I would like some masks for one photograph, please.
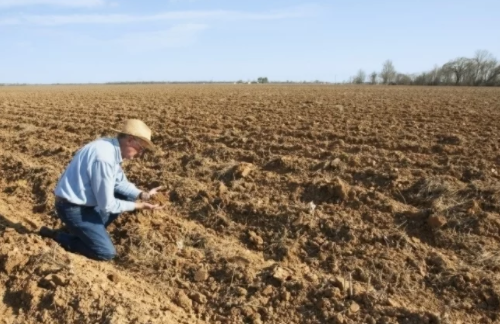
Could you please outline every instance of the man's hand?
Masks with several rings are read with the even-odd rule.
[[[144,209],[149,210],[160,210],[165,208],[165,206],[155,205],[149,203],[143,202],[136,202],[135,205],[135,209],[138,210]]]
[[[153,196],[157,194],[159,190],[163,189],[163,186],[160,186],[153,189],[148,192],[141,192],[140,197],[141,200],[146,201],[150,200]]]

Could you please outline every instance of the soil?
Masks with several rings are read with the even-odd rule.
[[[458,323],[497,323],[500,319],[500,193],[499,178],[500,88],[267,85],[172,85],[122,86],[3,87],[0,93],[0,323]],[[141,118],[151,127],[157,149],[123,165],[128,178],[143,190],[166,186],[152,201],[165,206],[164,210],[132,212],[122,215],[109,229],[119,255],[112,262],[98,262],[67,252],[52,241],[36,235],[39,226],[62,227],[55,214],[53,190],[60,175],[76,151],[87,142],[103,136],[114,136],[110,129],[128,118]]]

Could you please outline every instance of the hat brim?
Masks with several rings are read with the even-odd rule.
[[[146,143],[146,148],[152,151],[154,151],[156,148],[152,141],[144,137],[129,133],[130,132],[124,132],[123,130],[119,130],[111,128],[112,131],[119,133],[130,135],[140,139]]]

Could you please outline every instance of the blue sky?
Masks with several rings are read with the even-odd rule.
[[[161,1],[113,0],[0,0],[0,83],[75,83],[125,81],[182,81],[211,80],[215,81],[250,80],[265,76],[272,80],[343,81],[362,69],[368,73],[380,70],[384,60],[391,59],[398,71],[409,73],[427,70],[460,56],[472,57],[477,49],[487,50],[500,60],[500,28],[498,24],[499,0],[423,0],[416,1],[377,0],[339,1],[263,0],[241,1],[215,0],[165,0]]]

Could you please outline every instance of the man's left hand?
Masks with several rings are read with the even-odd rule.
[[[153,189],[148,192],[141,192],[140,199],[144,201],[148,201],[149,200],[155,195],[162,189],[163,189],[163,186],[160,186]]]

